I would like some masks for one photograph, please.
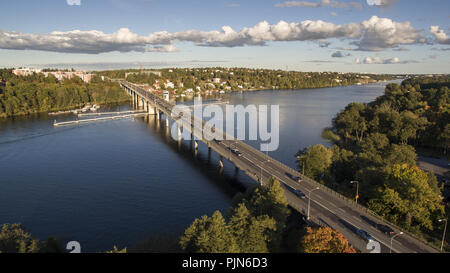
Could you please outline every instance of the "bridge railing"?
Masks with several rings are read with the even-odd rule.
[[[259,150],[241,141],[241,144],[245,145],[248,149],[252,149],[254,152],[259,153],[262,157],[266,157],[270,158],[271,162],[273,163],[282,169],[294,174],[299,177],[303,180],[321,189],[322,190],[331,194],[342,200],[349,205],[354,207],[359,210],[366,213],[371,216],[378,220],[387,224],[397,230],[402,232],[407,235],[437,250],[438,250],[437,246],[433,245],[422,237],[416,235],[407,231],[393,223],[392,223],[368,208],[359,204],[353,200],[318,182],[302,174],[288,166],[268,156]],[[168,108],[173,107],[174,105],[151,93],[146,91],[140,87],[131,84],[121,82],[129,88],[135,89],[135,91],[139,91],[142,96],[146,96],[154,101],[162,104]],[[229,135],[225,132],[221,132],[224,134],[224,139],[228,139]],[[205,124],[205,121],[202,121],[203,125]]]

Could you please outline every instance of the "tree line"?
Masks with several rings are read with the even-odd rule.
[[[10,69],[0,69],[0,79],[7,83],[0,85],[0,117],[10,117],[29,114],[73,109],[73,108],[82,106],[88,103],[93,103],[98,104],[120,102],[130,100],[117,83],[102,81],[99,76],[94,76],[90,83],[83,82],[79,77],[75,77],[59,81],[52,75],[45,77],[42,73],[21,77],[14,75]]]
[[[163,69],[157,71],[161,73],[161,76],[144,71],[136,70],[101,71],[96,73],[107,77],[124,79],[128,72],[127,80],[134,83],[153,85],[157,81],[163,81],[170,80],[174,85],[179,93],[187,89],[195,89],[199,86],[202,91],[215,89],[216,90],[225,90],[228,86],[230,91],[272,89],[293,89],[320,88],[334,86],[344,86],[378,81],[381,80],[392,80],[394,77],[387,75],[371,75],[351,73],[319,72],[304,72],[261,69],[237,68],[199,68],[195,69],[191,68]],[[213,83],[214,78],[220,79],[220,83]]]

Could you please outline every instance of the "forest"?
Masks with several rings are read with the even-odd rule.
[[[10,69],[0,69],[0,100],[0,118],[10,117],[45,112],[64,110],[68,110],[85,105],[87,103],[94,103],[99,104],[120,102],[130,100],[124,91],[120,88],[119,84],[101,80],[98,76],[94,77],[91,82],[87,84],[77,77],[70,79],[59,81],[53,76],[46,77],[42,74],[38,74],[22,77],[15,76]]]
[[[441,192],[443,187],[434,175],[418,168],[416,148],[427,149],[448,157],[450,141],[450,76],[426,77],[404,80],[401,85],[391,83],[386,87],[385,94],[369,104],[351,103],[334,118],[332,127],[325,130],[322,135],[334,144],[328,148],[321,145],[314,145],[298,152],[298,168],[308,176],[350,197],[355,199],[355,185],[350,181],[358,181],[359,185],[358,201],[388,220],[416,234],[440,235],[443,227],[438,220],[444,218],[446,214]]]

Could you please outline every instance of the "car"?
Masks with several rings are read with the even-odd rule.
[[[301,191],[296,189],[295,191],[294,189],[294,194],[295,194],[302,199],[305,199],[306,197],[306,195]]]
[[[374,241],[374,239],[369,233],[362,229],[358,229],[356,232],[358,236],[359,236],[363,239],[369,242],[372,241]]]
[[[381,224],[377,224],[377,226],[376,226],[378,230],[379,230],[387,235],[391,236],[394,235],[394,230],[388,226]]]
[[[300,183],[301,181],[302,183],[302,179],[299,177],[293,175],[287,172],[284,174],[289,178],[295,181],[296,182]]]
[[[230,150],[236,155],[240,157],[241,155],[242,157],[242,154],[238,149],[234,148]]]
[[[218,143],[216,144],[220,144],[223,142],[221,140],[215,139],[214,138],[214,142]]]

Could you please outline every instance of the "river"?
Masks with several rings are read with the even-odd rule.
[[[22,223],[34,236],[43,240],[50,236],[60,237],[62,241],[75,240],[80,242],[83,252],[98,252],[112,249],[114,245],[121,247],[129,246],[150,235],[181,233],[195,218],[206,214],[211,215],[215,210],[226,211],[234,194],[253,181],[226,162],[222,175],[218,170],[218,156],[213,152],[209,158],[206,145],[201,144],[198,153],[194,153],[190,141],[183,141],[180,145],[170,138],[163,122],[159,124],[151,117],[101,122],[77,126],[53,128],[53,118],[46,115],[37,115],[32,117],[0,120],[0,223]],[[350,102],[368,102],[383,94],[385,84],[378,83],[369,85],[285,91],[267,91],[236,93],[225,96],[229,103],[247,105],[276,104],[280,106],[280,148],[269,155],[295,168],[295,154],[298,150],[317,143],[328,144],[321,137],[322,129],[330,126],[333,117]],[[131,109],[127,103],[100,109],[104,111]],[[74,119],[69,117],[58,117],[58,120]]]

